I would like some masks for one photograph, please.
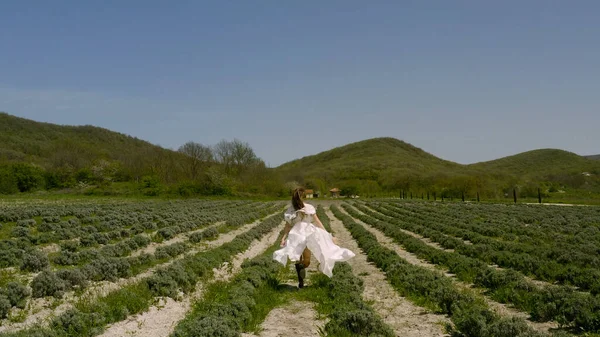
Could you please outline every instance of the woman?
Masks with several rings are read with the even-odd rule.
[[[317,216],[315,207],[309,204],[305,204],[302,200],[304,189],[298,188],[294,190],[292,198],[292,204],[286,211],[284,215],[286,224],[283,236],[280,245],[282,248],[274,252],[273,258],[285,266],[288,260],[294,261],[299,281],[299,288],[304,287],[304,280],[306,273],[305,269],[310,265],[311,254],[314,254],[319,264],[318,269],[328,277],[332,277],[332,272],[335,262],[340,261],[346,261],[355,256],[355,254],[349,250],[338,246],[334,243],[332,235],[328,233]]]

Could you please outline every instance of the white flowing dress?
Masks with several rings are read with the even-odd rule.
[[[304,208],[296,211],[290,206],[285,213],[284,218],[287,223],[293,225],[289,233],[284,247],[274,252],[273,259],[279,262],[285,266],[289,258],[293,262],[299,261],[304,249],[308,248],[319,263],[318,270],[329,277],[332,277],[332,272],[335,262],[342,261],[346,261],[355,256],[353,252],[347,249],[340,247],[333,242],[332,234],[313,224],[313,215],[317,213],[313,205],[305,204]]]

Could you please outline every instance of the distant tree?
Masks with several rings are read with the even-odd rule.
[[[119,162],[111,162],[107,160],[101,159],[96,161],[90,169],[96,183],[100,185],[108,185],[113,181],[114,177],[119,170]]]
[[[77,182],[88,184],[93,182],[94,180],[94,176],[92,172],[89,168],[82,168],[75,173],[75,178]]]
[[[262,162],[256,155],[254,151],[248,143],[235,139],[232,141],[223,140],[216,144],[213,149],[216,160],[223,165],[228,172],[231,172],[235,170],[243,170],[253,165],[259,164]]]
[[[12,173],[17,183],[18,190],[22,192],[26,192],[42,188],[45,180],[44,177],[44,171],[40,167],[28,164],[22,163],[12,164]]]
[[[13,174],[12,170],[9,166],[0,167],[0,194],[13,194],[19,192],[17,181]]]
[[[219,169],[213,167],[208,169],[206,173],[208,179],[205,184],[205,188],[206,194],[217,195],[231,195],[234,191],[233,183],[230,177],[225,174],[223,174],[222,170],[217,170]]]
[[[150,173],[151,169],[151,163],[154,158],[155,150],[144,148],[139,151],[132,152],[130,155],[125,157],[122,161],[123,165],[122,170],[120,173],[122,176],[121,180],[128,180],[128,178],[133,180],[138,183],[142,177]]]
[[[351,196],[358,195],[358,187],[355,185],[346,185],[342,187],[341,191],[341,195],[349,197]]]
[[[202,144],[190,141],[179,147],[178,152],[182,153],[186,155],[188,159],[186,165],[187,171],[191,179],[196,180],[199,176],[201,169],[206,166],[214,160],[213,152],[211,148]]]
[[[72,187],[75,183],[75,175],[72,169],[65,167],[60,168],[52,169],[47,169],[44,175],[45,181],[45,185],[46,189],[63,188]]]
[[[87,147],[76,141],[71,139],[64,139],[66,140],[55,141],[50,148],[49,153],[50,153],[49,160],[50,166],[53,168],[67,168],[76,170],[89,165],[92,160],[97,156],[94,152],[94,149],[89,146]]]
[[[476,178],[471,176],[463,175],[458,176],[450,178],[449,189],[450,195],[448,196],[461,197],[463,194],[468,196],[472,191],[475,187],[477,183]]]
[[[350,195],[358,195],[359,192],[363,194],[367,193],[367,196],[371,197],[375,196],[379,193],[381,192],[381,188],[378,182],[374,180],[365,180],[357,182],[357,185],[351,185],[354,186],[359,186],[358,191],[353,191],[354,193]]]

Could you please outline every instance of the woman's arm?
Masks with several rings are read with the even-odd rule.
[[[327,231],[324,227],[320,220],[316,214],[313,215],[313,216],[318,226],[327,232]],[[332,235],[332,239],[335,244],[338,244],[337,238]]]
[[[285,243],[288,235],[292,227],[291,224],[290,224],[286,222],[283,235],[281,240],[280,245],[281,247],[285,246]]]
[[[314,214],[312,215],[317,225],[324,230],[327,231],[321,222],[317,215],[318,214]]]

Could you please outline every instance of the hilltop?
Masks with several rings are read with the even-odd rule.
[[[598,155],[593,155],[585,156],[586,158],[594,160],[600,160],[600,154]]]
[[[549,190],[568,188],[592,190],[600,190],[600,162],[566,151],[555,149],[543,149],[530,151],[490,161],[467,165],[460,164],[442,159],[403,141],[392,138],[375,138],[354,143],[292,161],[280,166],[275,170],[286,179],[302,182],[312,187],[322,189],[326,188],[324,182],[342,186],[349,186],[354,189],[371,191],[408,189],[420,192],[440,190],[451,195],[459,195],[464,192],[472,194],[475,189],[496,197],[506,194],[515,185],[522,186],[522,194],[537,194],[537,187],[541,186]]]
[[[600,164],[588,158],[567,151],[556,149],[538,149],[490,161],[467,165],[470,167],[481,171],[496,172],[523,177],[543,178],[553,175],[576,174],[580,174],[600,169]]]
[[[174,152],[133,137],[106,129],[89,125],[81,126],[66,126],[40,122],[14,116],[0,112],[0,162],[31,162],[47,167],[69,165],[76,168],[82,167],[97,159],[118,160],[125,163],[143,154],[170,154]]]
[[[400,140],[386,137],[370,139],[353,143],[313,155],[305,157],[285,163],[275,169],[286,177],[292,177],[300,174],[305,176],[326,178],[334,180],[359,179],[367,179],[376,180],[386,174],[398,174],[429,173],[443,171],[460,171],[464,167],[459,164],[441,159],[419,148]]]

